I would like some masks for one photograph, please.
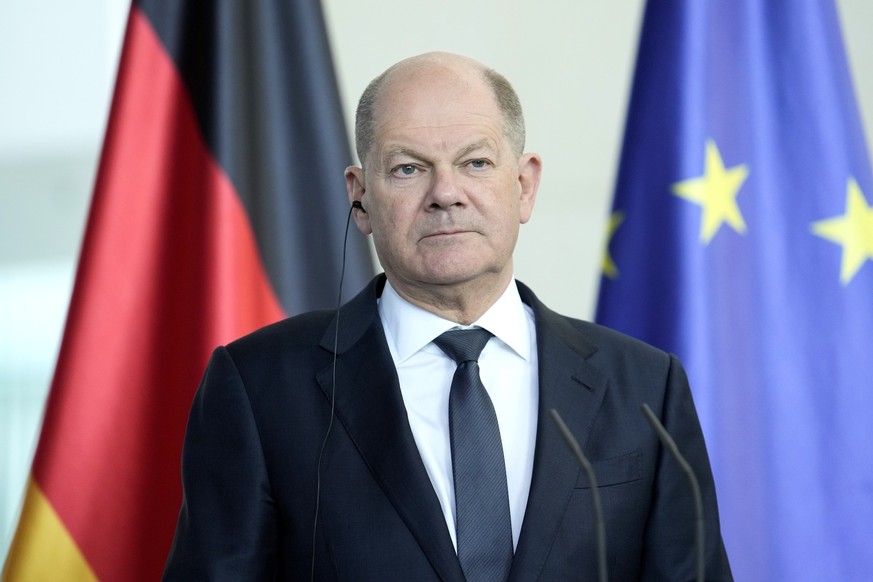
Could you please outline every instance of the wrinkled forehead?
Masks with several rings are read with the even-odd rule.
[[[382,129],[399,127],[418,128],[433,128],[478,123],[503,127],[503,119],[495,96],[480,70],[470,67],[445,66],[441,63],[428,63],[421,66],[409,67],[394,71],[385,80],[374,111],[374,124],[377,137]]]

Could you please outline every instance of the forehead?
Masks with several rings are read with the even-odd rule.
[[[384,146],[386,140],[401,138],[426,138],[430,136],[457,136],[480,133],[488,135],[502,132],[503,118],[493,91],[479,70],[458,70],[447,67],[430,66],[399,72],[387,79],[381,91],[374,113],[375,141]]]

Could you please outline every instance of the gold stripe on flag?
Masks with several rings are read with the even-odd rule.
[[[19,525],[5,564],[2,578],[3,582],[42,582],[48,580],[62,580],[66,582],[86,582],[97,581],[96,577],[68,531],[38,485],[30,478],[28,483]]]

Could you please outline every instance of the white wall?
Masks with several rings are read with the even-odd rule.
[[[590,318],[595,300],[600,255],[625,114],[643,0],[540,0],[536,2],[516,0],[369,0],[323,0],[349,128],[358,95],[369,80],[398,59],[436,49],[468,54],[501,71],[514,83],[522,99],[528,124],[528,147],[544,157],[545,173],[533,221],[523,228],[516,259],[516,273],[555,308],[569,314]],[[61,0],[8,0],[0,4],[0,476],[0,555],[5,552],[33,449],[43,399],[50,379],[104,127],[128,3],[122,0],[89,0],[68,3]],[[873,19],[873,4],[867,0],[838,1],[868,136],[873,136],[873,47],[866,38]]]

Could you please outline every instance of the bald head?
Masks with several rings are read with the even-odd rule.
[[[366,158],[372,150],[378,115],[391,115],[391,111],[381,111],[382,97],[389,92],[402,92],[405,87],[427,80],[440,79],[448,83],[482,83],[489,87],[503,118],[503,132],[516,155],[522,155],[525,139],[525,128],[521,104],[515,91],[510,84],[502,75],[474,60],[458,55],[437,52],[428,53],[403,60],[389,68],[370,83],[361,96],[356,113],[355,133],[357,153],[362,165],[366,165]]]

